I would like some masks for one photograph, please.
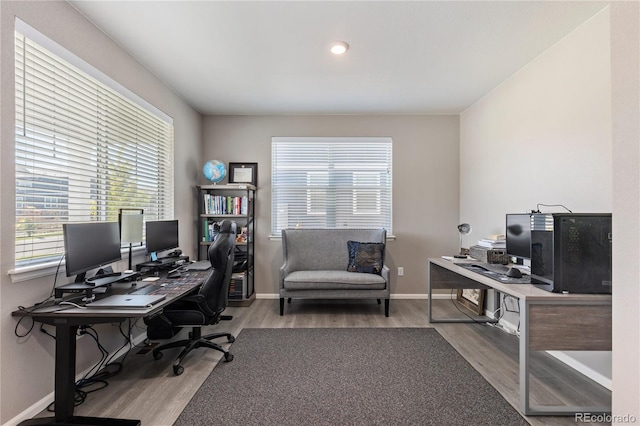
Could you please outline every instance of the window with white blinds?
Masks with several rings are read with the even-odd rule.
[[[64,251],[62,224],[68,222],[117,221],[119,208],[143,208],[145,220],[170,219],[173,215],[173,125],[170,118],[157,115],[147,107],[122,94],[118,84],[108,85],[110,79],[76,57],[69,61],[70,53],[50,40],[40,44],[17,29],[15,36],[16,107],[15,147],[15,188],[16,206],[15,239],[15,267],[19,268],[58,260]],[[55,53],[41,45],[55,46]]]
[[[272,218],[271,233],[275,236],[280,235],[282,229],[293,228],[385,228],[388,234],[392,234],[392,139],[387,137],[325,137],[321,138],[299,137],[273,137],[272,142]]]

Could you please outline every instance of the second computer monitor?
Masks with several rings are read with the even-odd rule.
[[[178,220],[165,220],[161,221],[146,221],[146,250],[148,254],[155,253],[179,247],[178,226]]]
[[[531,259],[531,214],[506,214],[506,245],[507,255],[511,257],[516,257],[520,259]]]

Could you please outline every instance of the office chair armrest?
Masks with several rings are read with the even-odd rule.
[[[196,294],[191,296],[187,296],[185,299],[198,305],[198,309],[203,313],[208,316],[213,316],[217,313],[210,309],[207,303],[205,296],[200,294]]]
[[[207,306],[205,297],[200,294],[189,295],[184,297],[180,299],[179,304],[184,302],[197,305],[199,310],[203,312],[205,315],[212,316],[216,313]]]
[[[181,298],[179,301],[180,302],[199,303],[201,303],[199,302],[205,298],[199,294],[192,294],[194,295],[189,295]]]

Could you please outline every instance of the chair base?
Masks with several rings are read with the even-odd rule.
[[[184,369],[182,362],[185,357],[193,350],[202,347],[218,350],[224,354],[225,363],[233,360],[233,355],[226,349],[211,340],[223,337],[227,337],[227,342],[232,343],[235,341],[235,337],[229,333],[224,332],[214,333],[202,336],[200,327],[193,327],[189,339],[185,339],[164,344],[154,349],[152,354],[157,361],[163,357],[163,350],[172,348],[183,347],[183,349],[173,363],[173,368],[174,374],[179,375],[183,373]]]

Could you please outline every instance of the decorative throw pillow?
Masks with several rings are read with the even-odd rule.
[[[379,243],[348,241],[349,262],[347,271],[352,272],[371,273],[380,275],[384,261],[384,257],[385,243]]]

